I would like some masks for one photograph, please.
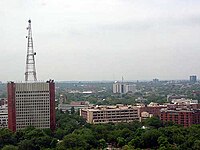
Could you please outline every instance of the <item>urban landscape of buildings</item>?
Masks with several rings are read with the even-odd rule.
[[[15,83],[9,83],[8,87],[10,87],[8,93],[15,93],[12,95],[8,95],[8,102],[6,98],[1,99],[1,110],[0,115],[1,127],[7,127],[15,132],[18,128],[20,129],[30,125],[40,128],[50,128],[55,130],[55,112],[56,108],[64,112],[71,112],[72,106],[76,112],[80,111],[80,115],[89,123],[96,124],[113,122],[111,123],[122,122],[128,122],[136,120],[139,121],[155,116],[160,118],[164,122],[169,122],[169,121],[185,126],[185,127],[190,126],[193,124],[200,124],[200,105],[198,100],[194,100],[190,99],[175,97],[168,102],[164,104],[160,104],[152,102],[150,104],[146,105],[142,103],[136,103],[133,105],[115,104],[117,105],[99,105],[91,104],[87,101],[73,101],[69,104],[61,102],[63,98],[61,95],[60,102],[57,108],[53,102],[53,98],[52,96],[56,93],[52,93],[54,88],[55,82],[51,81],[46,83],[41,83],[29,84],[29,90],[24,90],[24,84],[16,84],[18,88],[13,92],[13,89],[11,85],[15,85]],[[11,97],[16,97],[14,102]],[[10,124],[7,122],[10,118]],[[15,107],[13,107],[13,103],[15,103]],[[11,113],[8,115],[9,110]]]
[[[59,102],[57,106],[55,104],[55,84],[53,79],[46,82],[38,82],[36,75],[35,57],[36,53],[33,47],[33,42],[31,26],[31,20],[29,20],[28,32],[27,56],[26,63],[25,82],[17,83],[11,81],[7,83],[7,98],[1,98],[0,115],[0,127],[8,127],[11,131],[15,131],[26,128],[28,126],[32,126],[38,128],[49,128],[54,131],[56,127],[55,116],[55,110],[57,109],[62,111],[71,113],[71,107],[76,111],[80,111],[80,115],[89,123],[96,124],[103,123],[130,122],[135,120],[140,121],[154,116],[159,117],[161,121],[166,122],[171,121],[186,127],[195,124],[200,124],[200,106],[198,100],[187,99],[187,95],[175,95],[168,93],[166,103],[161,104],[152,102],[147,102],[150,104],[144,104],[149,100],[142,97],[136,97],[134,101],[138,103],[130,104],[102,105],[91,104],[89,101],[73,101],[69,103],[66,102],[66,98],[61,94],[59,98]],[[141,91],[137,86],[137,82],[124,82],[123,76],[121,81],[115,81],[112,85],[112,93],[116,95],[119,94],[122,99],[123,95],[133,95]],[[92,87],[88,90],[82,91],[75,89],[68,90],[68,93],[76,94],[76,93],[89,95],[96,92]],[[196,75],[191,75],[187,84],[189,86],[198,82]],[[156,77],[151,84],[158,85],[161,83]],[[180,86],[182,81],[180,82],[172,81],[172,84]],[[106,92],[106,87],[97,92]],[[199,94],[198,91],[193,91],[193,95]],[[171,83],[167,81],[165,85]]]
[[[1,50],[0,101],[0,149],[5,150],[135,150],[157,150],[200,150],[200,88],[198,55],[199,51],[199,30],[200,2],[196,1],[146,1],[95,1],[46,1],[16,2],[0,1],[1,31]],[[25,30],[23,20],[29,13],[36,24],[35,37],[38,60],[36,61],[35,43],[33,42],[32,19],[28,20],[26,43],[26,54],[23,48],[24,44],[22,38]],[[22,71],[24,67],[21,62],[25,63],[25,71]],[[24,54],[26,58],[24,62],[22,58]]]
[[[181,80],[161,81],[156,78],[151,81],[124,81],[123,76],[121,81],[115,81],[103,82],[99,81],[93,82],[56,82],[51,79],[45,82],[37,81],[34,55],[36,55],[33,48],[33,42],[31,28],[31,22],[29,19],[28,36],[27,55],[26,64],[25,81],[19,82],[10,81],[6,83],[0,83],[1,86],[0,91],[1,96],[0,101],[0,128],[3,129],[7,128],[11,131],[18,132],[25,130],[29,127],[33,127],[37,129],[49,129],[53,132],[59,131],[60,127],[60,122],[56,121],[56,113],[73,115],[75,113],[79,115],[86,123],[93,125],[117,124],[124,123],[128,124],[130,123],[139,122],[144,125],[147,119],[156,118],[162,122],[162,126],[169,124],[179,125],[185,128],[200,124],[200,85],[196,75],[189,76],[189,80]],[[118,146],[111,144],[110,149],[120,146]],[[145,130],[149,126],[142,126],[141,128]]]
[[[27,56],[26,63],[25,82],[17,83],[11,81],[7,83],[7,98],[1,98],[0,115],[0,127],[6,127],[15,132],[15,131],[26,128],[28,126],[32,126],[38,128],[50,128],[52,131],[56,129],[55,114],[56,109],[65,112],[72,113],[72,107],[77,112],[89,123],[94,124],[141,121],[154,116],[159,118],[164,123],[170,121],[187,127],[196,124],[200,124],[200,105],[198,100],[188,99],[186,95],[176,95],[168,93],[165,103],[160,104],[155,102],[146,102],[149,100],[142,97],[135,98],[135,103],[131,104],[100,105],[93,104],[88,101],[72,101],[69,104],[66,97],[61,94],[59,98],[59,102],[57,106],[55,104],[55,83],[53,79],[46,82],[39,82],[37,81],[34,55],[36,54],[33,48],[33,42],[31,28],[31,22],[29,19],[28,35]],[[119,95],[122,100],[123,95],[131,96],[140,92],[142,90],[137,88],[137,83],[129,82],[124,82],[122,76],[122,82],[116,81],[111,84],[112,88],[110,86],[111,93],[115,95]],[[84,94],[87,100],[87,95],[96,93],[92,86],[90,89],[82,91],[75,89],[68,90],[68,94]],[[193,75],[189,77],[189,83],[183,84],[180,82],[172,82],[173,85],[177,85],[181,87],[195,85],[197,84],[197,77]],[[153,79],[152,87],[160,84],[159,79]],[[98,93],[105,92],[106,88],[101,86],[102,90],[98,90]],[[193,90],[192,93],[195,97],[199,92]],[[171,82],[164,82],[166,87]],[[106,100],[102,98],[102,103]],[[148,92],[146,92],[147,96]]]
[[[157,103],[150,103],[149,105],[139,104],[135,106],[129,105],[127,106],[120,104],[113,106],[87,106],[87,108],[80,109],[80,115],[84,118],[85,118],[88,123],[95,123],[93,124],[102,123],[106,123],[113,122],[111,123],[120,122],[128,122],[136,120],[139,121],[155,116],[160,118],[163,122],[169,122],[169,121],[182,125],[186,127],[190,126],[193,124],[200,124],[200,104],[196,100],[194,104],[192,99],[175,99],[171,101],[173,102],[164,105],[160,105]]]

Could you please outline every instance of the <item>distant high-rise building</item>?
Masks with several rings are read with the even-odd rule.
[[[153,83],[158,83],[159,81],[159,79],[155,78],[154,80],[153,78]]]
[[[197,76],[196,75],[192,75],[191,77],[190,75],[190,82],[193,83],[197,82]]]
[[[121,83],[116,81],[113,85],[113,93],[122,93],[122,84]]]
[[[120,93],[121,94],[130,92],[131,93],[135,93],[136,91],[136,85],[134,84],[123,83],[119,82],[115,82],[113,85],[113,93]]]
[[[125,84],[124,87],[124,93],[135,93],[136,91],[136,85],[134,84]]]

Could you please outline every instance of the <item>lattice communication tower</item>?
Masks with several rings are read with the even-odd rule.
[[[31,28],[31,20],[28,20],[29,25],[28,26],[27,28],[28,32],[28,36],[25,37],[28,38],[27,49],[26,64],[25,80],[26,81],[37,81],[36,73],[35,60],[34,56],[36,55],[36,52],[34,52],[33,45],[32,31]]]

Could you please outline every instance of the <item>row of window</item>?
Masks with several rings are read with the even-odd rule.
[[[111,114],[115,115],[128,114],[136,114],[138,112],[115,112],[111,113],[105,112],[100,112],[96,113],[93,113],[93,115],[97,115],[104,114],[113,115]]]
[[[16,93],[49,93],[49,91],[16,91]]]
[[[127,119],[114,119],[100,120],[93,120],[93,122],[121,122],[126,121],[124,122],[132,121],[136,119],[139,119],[137,118],[131,118],[133,119],[129,118]]]
[[[0,120],[6,118],[8,118],[8,114],[7,116],[2,116],[1,115]]]
[[[18,110],[19,109],[26,109],[30,108],[34,109],[38,108],[39,109],[45,109],[46,107],[46,109],[50,107],[50,105],[48,104],[45,104],[41,105],[16,105],[16,109]]]
[[[30,113],[28,111],[27,113],[23,112],[20,112],[15,115],[18,116],[32,116],[30,115],[35,116],[41,115],[42,116],[49,115],[49,111],[42,111],[44,112],[39,111],[35,112],[37,111],[33,112]]]
[[[123,113],[128,112],[126,113],[131,112],[137,112],[137,110],[122,110],[124,111],[121,110],[119,111],[103,111],[93,112],[93,114],[102,113]]]
[[[49,111],[42,112],[42,114],[39,110],[38,112],[34,112],[28,113],[30,112],[25,112],[21,113],[21,112],[16,114],[17,117],[19,117],[22,116],[20,117],[25,116],[33,116],[31,117],[38,116],[49,116],[50,115]]]
[[[51,107],[49,105],[51,104],[48,103],[28,103],[24,104],[16,104],[16,108],[23,108],[36,107],[41,107],[39,108],[44,107]]]
[[[49,97],[49,94],[38,94],[32,95],[33,94],[29,95],[16,95],[16,98],[23,97]]]
[[[1,119],[0,122],[7,122],[9,120],[7,119]]]
[[[29,123],[34,124],[47,124],[51,121],[48,119],[43,119],[33,120],[29,119],[27,120],[17,120],[17,124],[23,124],[28,123],[31,124]]]
[[[49,128],[50,127],[49,124],[44,124],[38,125],[26,124],[24,125],[17,125],[17,129],[22,129],[27,127],[28,126],[33,126],[37,128]]]
[[[28,112],[28,113],[31,112],[31,114],[40,114],[45,113],[49,114],[50,110],[46,109],[45,110],[41,110],[37,109],[39,110],[33,110]],[[27,113],[26,111],[26,113],[23,111],[17,111],[16,114],[18,115],[19,114],[26,115]]]
[[[129,115],[136,114],[138,113],[136,112],[132,112],[128,113],[111,113],[113,114],[109,113],[102,113],[98,114],[100,113],[96,114],[98,113],[93,114],[93,116],[97,116],[110,115],[114,115],[112,116],[119,115],[127,115],[131,114]]]
[[[119,118],[118,116],[114,116],[102,117],[93,117],[93,119],[103,119],[116,118],[120,119],[127,118],[137,118],[139,116],[135,115],[137,116],[130,116],[126,115],[128,116],[122,116]]]
[[[16,99],[16,103],[21,102],[21,103],[28,102],[37,102],[50,101],[50,99],[48,98],[28,98],[22,99],[24,98],[18,98],[20,99]]]

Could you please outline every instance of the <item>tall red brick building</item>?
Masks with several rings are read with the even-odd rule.
[[[49,128],[54,131],[56,126],[55,121],[55,84],[53,80],[50,80],[46,82],[34,82],[30,83],[28,82],[22,83],[18,83],[10,82],[7,84],[8,98],[8,128],[12,131],[16,131],[20,129],[23,129],[28,126],[32,126],[38,128]]]

